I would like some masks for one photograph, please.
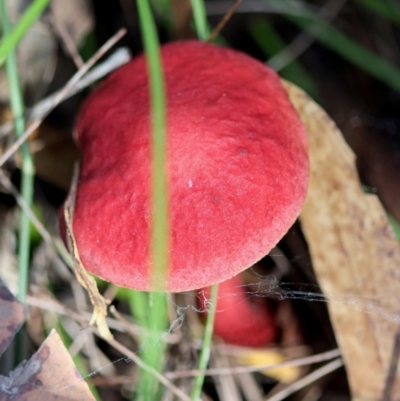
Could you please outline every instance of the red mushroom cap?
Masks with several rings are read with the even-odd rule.
[[[248,347],[260,347],[268,345],[275,340],[277,329],[274,315],[269,306],[267,298],[248,294],[240,275],[239,275],[219,284],[216,309],[213,332],[224,340],[226,343],[236,345]],[[210,286],[205,289],[199,291],[199,296],[200,306],[203,310],[207,310],[207,301],[210,296]]]
[[[237,51],[195,41],[169,43],[161,49],[167,97],[167,133],[170,225],[170,263],[165,290],[175,292],[197,289],[226,280],[258,261],[277,243],[293,223],[299,213],[306,194],[309,176],[306,133],[276,74],[263,64]],[[82,262],[88,271],[118,285],[145,291],[151,290],[150,263],[150,126],[148,74],[144,55],[136,58],[113,74],[94,91],[82,108],[76,124],[75,138],[83,154],[75,207],[73,227]]]

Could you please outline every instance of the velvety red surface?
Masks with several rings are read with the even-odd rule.
[[[274,315],[269,308],[267,298],[259,294],[248,294],[239,274],[238,275],[218,285],[218,294],[216,311],[214,325],[214,333],[223,339],[226,343],[231,344],[249,347],[259,347],[266,346],[275,340],[277,330]],[[206,303],[210,296],[210,287],[199,292],[200,309],[207,310],[210,306]]]
[[[308,183],[308,162],[306,133],[275,73],[261,63],[239,52],[195,41],[169,43],[161,49],[167,93],[167,112],[170,231],[170,264],[165,290],[177,292],[201,288],[230,278],[262,258],[280,239],[296,219],[305,197]],[[150,166],[149,99],[145,58],[140,56],[110,76],[86,101],[77,120],[75,138],[84,155],[75,209],[74,230],[82,261],[89,272],[116,284],[140,290],[151,290],[149,272]]]

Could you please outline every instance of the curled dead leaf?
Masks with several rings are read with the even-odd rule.
[[[400,289],[400,247],[394,235],[383,208],[376,196],[363,192],[355,166],[355,157],[336,126],[326,113],[301,90],[289,83],[284,83],[293,104],[307,128],[309,134],[311,175],[309,193],[301,215],[301,222],[310,250],[315,271],[322,289],[329,302],[328,307],[338,342],[342,351],[350,384],[353,400],[370,399],[398,399],[400,395],[400,375],[397,370],[396,347],[399,327],[398,320],[400,306],[398,300]]]
[[[4,352],[14,337],[21,327],[25,320],[28,312],[27,308],[16,299],[0,279],[0,356]]]
[[[39,349],[32,357],[29,361],[22,362],[8,377],[0,376],[0,401],[12,400],[40,401],[44,400],[49,401],[55,400],[60,401],[66,400],[85,401],[95,401],[94,397],[91,393],[87,384],[76,368],[67,350],[64,346],[61,339],[55,330],[53,330]]]
[[[73,232],[73,218],[75,203],[75,199],[79,173],[79,167],[76,166],[69,194],[64,206],[64,216],[66,228],[66,233],[68,248],[73,260],[74,268],[74,273],[77,280],[88,293],[91,302],[93,306],[93,314],[89,324],[94,325],[95,323],[102,337],[110,341],[113,337],[108,326],[106,321],[107,311],[107,302],[99,291],[95,280],[86,270],[80,258],[78,249]]]

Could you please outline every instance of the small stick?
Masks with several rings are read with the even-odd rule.
[[[333,349],[333,350],[310,356],[287,361],[281,363],[270,365],[272,364],[244,367],[244,366],[228,368],[221,368],[202,370],[191,370],[176,372],[168,372],[164,375],[169,379],[173,379],[203,375],[211,376],[216,375],[223,375],[238,374],[250,372],[255,372],[275,369],[287,366],[303,366],[335,358],[341,355],[340,349]]]
[[[135,326],[131,325],[117,310],[113,304],[110,308],[110,312],[114,317],[117,321],[118,321],[123,325],[125,330],[132,338],[138,342],[140,338],[143,334],[143,330],[137,330]]]
[[[241,0],[235,0],[235,2],[222,19],[217,26],[213,31],[207,41],[208,42],[212,42],[217,36],[232,16],[241,3],[243,1]]]
[[[52,312],[64,316],[68,317],[79,323],[83,328],[86,328],[91,317],[90,313],[83,311],[81,311],[78,313],[66,307],[60,302],[48,294],[35,288],[35,286],[31,286],[34,290],[34,296],[28,295],[26,301],[27,305],[38,308],[42,310]],[[124,333],[126,332],[125,327],[118,321],[112,318],[107,318],[108,326],[117,331]]]
[[[17,189],[12,183],[8,176],[4,172],[0,170],[0,182],[7,191],[12,195],[13,195],[17,203],[20,207],[27,215],[31,221],[34,226],[40,234],[46,243],[53,244],[53,242],[50,234],[36,216],[32,210],[28,205]]]
[[[266,399],[266,401],[280,401],[286,398],[295,392],[308,385],[314,382],[322,377],[343,366],[343,362],[341,358],[338,358],[333,361],[314,371],[293,383],[271,397]]]
[[[63,100],[64,100],[74,95],[116,69],[130,61],[131,57],[130,51],[125,47],[118,49],[108,58],[89,72],[81,79],[73,87],[66,95]],[[29,114],[29,119],[39,119],[51,111],[53,108],[54,101],[60,92],[61,91],[56,91],[36,104],[31,110]]]
[[[90,58],[73,76],[67,83],[54,100],[52,107],[47,113],[40,118],[34,120],[32,123],[22,136],[9,147],[0,158],[0,167],[8,160],[27,139],[39,126],[43,120],[50,112],[53,109],[66,97],[76,84],[99,59],[119,40],[128,32],[123,27],[98,50],[95,55]]]
[[[181,400],[184,401],[191,401],[190,397],[186,394],[163,375],[153,368],[147,365],[140,357],[123,345],[114,339],[104,339],[114,348],[134,362],[138,367],[150,373]],[[63,313],[75,320],[85,327],[88,323],[80,315],[74,312],[50,296],[48,296],[49,302],[44,305],[40,304],[41,299],[30,296],[28,296],[27,299],[28,304],[32,306],[41,307],[48,310],[48,304],[52,302],[57,306],[56,313]],[[98,328],[92,326],[91,325],[90,330],[98,336],[103,337]]]
[[[298,58],[302,54],[317,40],[317,36],[309,33],[308,31],[302,31],[296,38],[283,49],[268,60],[267,64],[276,71],[279,71]],[[313,26],[315,26],[319,34],[322,35],[324,30],[329,23],[335,18],[347,1],[348,0],[329,0],[317,11],[316,16],[322,18],[325,24],[314,23]]]
[[[66,226],[66,233],[69,252],[72,255],[74,267],[74,274],[78,281],[87,291],[91,302],[93,306],[93,313],[90,325],[96,324],[102,337],[109,340],[113,337],[106,322],[107,310],[107,303],[103,296],[99,293],[96,282],[93,277],[89,275],[81,261],[76,241],[73,232],[73,219],[76,194],[79,176],[79,167],[76,165],[74,172],[69,195],[64,205],[64,215]]]
[[[83,77],[76,84],[66,95],[63,99],[64,100],[69,98],[110,73],[125,64],[131,59],[131,55],[129,49],[124,47],[117,49],[115,52],[100,64],[96,66]],[[52,110],[55,98],[57,97],[60,91],[56,91],[38,102],[28,113],[28,119],[39,119],[44,118],[44,116]],[[0,125],[0,138],[9,134],[13,130],[14,124],[13,120]]]
[[[63,23],[61,23],[55,16],[52,8],[52,13],[50,16],[50,21],[53,25],[55,31],[59,35],[63,42],[76,67],[79,69],[84,65],[84,62],[80,55],[74,42],[71,36]],[[51,2],[51,6],[55,5]]]
[[[184,401],[191,401],[191,398],[164,376],[155,369],[144,363],[136,354],[114,339],[105,339],[111,346],[119,351],[123,354],[130,358],[137,366],[151,374],[163,385],[180,399]],[[98,334],[97,330],[94,327],[90,328]]]

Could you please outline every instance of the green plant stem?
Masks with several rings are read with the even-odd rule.
[[[218,284],[216,284],[211,287],[210,302],[210,307],[208,311],[207,316],[202,347],[198,363],[197,370],[206,370],[210,356],[211,350],[211,346],[213,331],[216,309],[218,290]],[[191,397],[192,401],[198,401],[199,399],[204,381],[204,374],[196,377],[192,395]]]
[[[128,299],[132,314],[140,325],[147,330],[147,334],[141,337],[142,345],[141,356],[143,361],[148,365],[160,371],[161,371],[164,361],[163,357],[165,348],[161,338],[162,332],[165,331],[167,323],[167,303],[166,294],[156,292],[147,294],[139,291],[130,291]],[[149,399],[158,400],[159,385],[151,373],[142,370],[140,374],[140,379],[135,390],[135,399],[144,401]]]
[[[216,284],[211,287],[210,306],[207,316],[202,347],[199,358],[198,365],[198,369],[202,370],[206,369],[210,356],[213,331],[217,299],[218,285]],[[191,3],[193,14],[197,35],[200,40],[205,41],[209,38],[210,32],[203,0],[191,0]],[[197,401],[200,396],[204,381],[204,374],[196,377],[191,397],[192,401]]]
[[[150,250],[152,271],[151,272],[151,281],[152,287],[156,292],[165,290],[166,275],[169,263],[168,251],[169,245],[168,185],[166,168],[167,164],[166,117],[166,102],[161,58],[156,28],[148,0],[137,0],[141,30],[149,74],[151,107],[151,130],[152,134],[151,143],[151,229]],[[167,306],[165,294],[155,292],[149,294],[149,304],[146,310],[148,321],[149,336],[145,340],[142,352],[142,358],[147,364],[158,371],[162,371],[164,347],[160,339],[160,333],[166,329]],[[141,369],[138,386],[135,390],[136,399],[145,401],[158,399],[160,395],[160,386],[153,376]],[[139,315],[144,313],[140,310]]]
[[[148,314],[148,304],[149,306],[148,294],[141,291],[129,290],[128,301],[131,311],[131,313],[140,326],[147,328],[149,327]]]
[[[326,22],[320,17],[304,7],[299,14],[299,8],[292,5],[290,2],[278,0],[268,0],[269,4],[284,14],[286,19],[299,26],[300,29],[307,31],[326,47],[334,51],[345,59],[397,91],[400,92],[400,69],[383,58],[375,54],[366,48],[360,45],[332,25]]]
[[[143,360],[146,364],[155,368],[159,371],[163,370],[165,347],[161,337],[166,328],[167,320],[167,303],[166,294],[154,292],[149,294],[150,299],[149,308],[150,306],[149,335],[147,339],[147,345],[143,352]],[[159,382],[154,377],[152,374],[147,372],[143,374],[143,385],[145,397],[144,396],[143,401],[152,400],[156,400],[161,398]]]
[[[206,14],[205,6],[203,0],[191,0],[191,4],[193,15],[196,30],[198,38],[203,41],[206,41],[210,35]]]
[[[322,43],[327,47],[331,49],[355,65],[367,72],[372,76],[380,80],[390,86],[395,90],[400,91],[400,70],[384,59],[376,55],[367,49],[359,45],[337,29],[323,22],[314,19],[311,24],[309,20],[303,18],[293,17],[286,17],[298,25],[302,29],[306,30],[313,35]],[[323,27],[323,33],[321,34],[321,27]]]
[[[23,97],[17,70],[17,64],[15,52],[12,49],[8,54],[6,61],[6,67],[8,82],[10,90],[10,101],[15,123],[15,129],[17,136],[21,136],[25,131],[24,106]],[[19,274],[19,282],[18,297],[20,301],[24,302],[26,297],[28,282],[29,271],[30,243],[30,221],[28,215],[22,211],[19,232],[18,254]],[[21,170],[22,174],[21,179],[21,194],[26,204],[30,207],[32,206],[33,192],[34,167],[28,144],[24,143],[21,147],[22,159],[22,163]],[[6,41],[10,34],[11,28],[8,16],[5,0],[0,0],[0,9],[4,40]]]
[[[9,29],[6,35],[6,29],[3,22],[3,39],[0,43],[0,65],[2,65],[6,56],[13,51],[19,42],[23,37],[32,24],[37,20],[44,10],[49,3],[50,0],[34,0],[22,16],[12,31]],[[5,0],[2,0],[3,4]]]
[[[137,0],[142,37],[147,59],[149,74],[150,86],[152,134],[151,147],[152,196],[151,197],[152,218],[151,231],[151,251],[153,271],[152,283],[155,290],[164,290],[166,269],[168,265],[168,236],[169,232],[168,221],[168,189],[166,169],[166,157],[167,153],[166,144],[166,116],[165,109],[166,105],[164,83],[162,65],[156,28],[154,22],[149,5],[148,0]]]

